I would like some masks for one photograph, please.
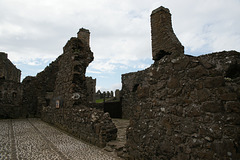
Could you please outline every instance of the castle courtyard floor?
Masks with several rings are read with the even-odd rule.
[[[65,159],[74,160],[114,160],[118,158],[116,158],[99,148],[81,141],[55,128],[44,122],[39,119],[6,119],[4,120],[0,120],[0,160],[67,160]]]

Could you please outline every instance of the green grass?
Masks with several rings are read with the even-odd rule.
[[[104,99],[99,99],[94,102],[98,103],[103,103]]]
[[[105,101],[108,102],[117,102],[117,100],[113,100],[113,98],[105,98]],[[96,103],[103,103],[104,101],[104,99],[99,99],[94,102]]]

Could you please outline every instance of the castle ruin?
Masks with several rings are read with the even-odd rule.
[[[126,159],[150,159],[154,160],[163,159],[210,159],[240,159],[240,53],[235,51],[224,51],[195,57],[184,54],[184,48],[174,33],[171,22],[171,13],[167,8],[159,7],[151,13],[152,52],[153,64],[144,70],[122,75],[122,89],[121,93],[122,104],[122,117],[131,121],[127,129],[125,149],[121,155]],[[20,72],[7,58],[6,53],[0,53],[0,100],[0,118],[39,117],[44,121],[54,125],[84,140],[101,147],[105,146],[107,142],[116,139],[117,130],[111,119],[109,114],[91,106],[94,99],[96,80],[85,76],[86,68],[93,60],[93,54],[90,49],[89,42],[90,34],[89,30],[81,28],[76,37],[72,37],[63,48],[63,53],[53,62],[35,77],[27,77],[19,84]],[[120,90],[116,94],[120,94]]]

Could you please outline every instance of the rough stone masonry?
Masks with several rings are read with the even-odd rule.
[[[34,77],[28,76],[20,84],[20,79],[21,71],[15,67],[7,57],[7,54],[0,52],[0,118],[19,118],[40,117],[45,121],[54,125],[84,140],[101,147],[105,146],[108,141],[116,139],[117,135],[117,129],[111,119],[109,114],[99,110],[90,107],[89,102],[92,102],[94,99],[96,80],[85,76],[87,66],[93,61],[94,57],[89,45],[90,33],[88,29],[81,28],[77,34],[77,37],[72,37],[63,48],[63,54],[61,55],[41,72]]]
[[[173,33],[171,25],[171,17],[168,9],[161,7],[153,11],[151,18],[152,33],[153,57],[155,61],[150,67],[142,71],[122,75],[123,113],[123,118],[130,118],[130,125],[127,130],[127,140],[126,147],[129,154],[129,159],[147,159],[155,160],[164,159],[168,160],[203,159],[213,160],[224,159],[240,159],[240,53],[235,51],[226,51],[209,54],[197,57],[189,56],[183,54],[183,48]]]
[[[240,53],[235,51],[223,51],[196,57],[184,55],[184,48],[179,41],[173,31],[171,23],[171,14],[167,8],[161,7],[152,12],[151,18],[152,34],[152,49],[154,64],[142,71],[122,75],[122,104],[123,118],[130,118],[130,124],[127,130],[126,150],[129,154],[128,159],[149,159],[153,160],[166,159],[177,160],[188,159],[240,159]],[[92,79],[85,77],[86,67],[94,60],[89,44],[90,32],[83,28],[78,31],[78,36],[70,39],[63,49],[63,53],[53,62],[35,77],[27,77],[19,84],[20,72],[7,58],[6,53],[0,53],[0,118],[35,117],[40,117],[45,121],[59,127],[80,138],[93,144],[103,147],[109,141],[116,139],[117,130],[111,119],[109,114],[90,107],[89,101],[93,99],[92,95],[94,88],[87,88],[96,82]]]
[[[53,62],[35,77],[28,77],[23,80],[24,89],[23,92],[23,104],[25,108],[29,109],[28,115],[33,117],[40,116],[43,120],[56,126],[90,143],[103,147],[107,142],[116,138],[117,134],[117,130],[110,117],[108,114],[98,110],[90,108],[88,102],[92,97],[92,89],[89,88],[90,92],[88,94],[88,90],[87,86],[91,86],[88,81],[93,81],[92,78],[85,77],[86,68],[93,60],[93,54],[90,49],[89,43],[90,33],[88,30],[81,28],[78,33],[78,37],[72,37],[63,48],[63,54],[61,55]]]
[[[92,62],[93,58],[93,54],[90,49],[89,42],[90,32],[87,30],[82,28],[78,33],[78,38],[72,37],[63,48],[64,52],[52,65],[56,63],[57,67],[57,73],[55,73],[54,89],[50,95],[52,95],[48,107],[47,105],[43,106],[42,115],[42,119],[47,122],[51,123],[65,130],[82,139],[91,143],[102,147],[106,145],[106,142],[116,139],[117,134],[117,130],[110,117],[108,113],[105,113],[96,109],[89,108],[88,101],[88,97],[92,95],[86,94],[88,93],[87,84],[87,79],[85,76],[86,69],[88,65]],[[44,96],[47,97],[48,93]]]
[[[21,116],[21,112],[23,109],[21,104],[22,100],[22,86],[20,83],[21,71],[15,67],[12,63],[8,58],[6,53],[0,52],[0,118],[16,118],[20,116]]]

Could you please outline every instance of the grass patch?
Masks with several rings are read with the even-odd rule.
[[[94,102],[98,103],[103,103],[104,101],[104,99],[99,99]]]
[[[117,102],[117,100],[115,100],[112,98],[105,98],[105,102]],[[99,99],[94,102],[96,103],[103,103],[104,101],[104,99]]]

